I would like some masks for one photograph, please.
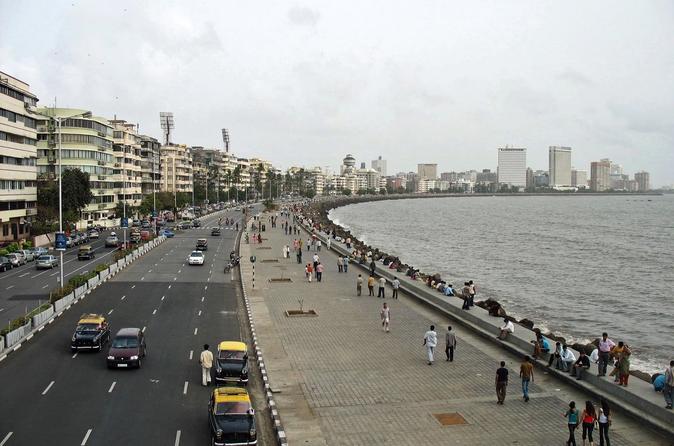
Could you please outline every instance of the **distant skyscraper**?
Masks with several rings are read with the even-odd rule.
[[[371,168],[377,170],[382,177],[387,176],[387,161],[383,160],[381,156],[378,156],[378,159],[376,160],[371,161]]]
[[[650,173],[643,171],[641,171],[634,174],[634,178],[638,185],[638,191],[647,191],[651,189],[650,182]]]
[[[506,147],[504,148],[498,148],[498,183],[519,187],[526,187],[526,148],[520,148]]]
[[[587,188],[587,171],[583,170],[571,169],[571,186],[581,188]]]
[[[596,192],[599,191],[604,191],[610,188],[610,184],[609,179],[611,167],[611,164],[609,160],[604,160],[600,161],[591,163],[591,190]]]
[[[571,175],[571,148],[567,147],[549,146],[549,186],[554,187],[572,186]]]
[[[418,175],[420,179],[437,179],[437,164],[418,164]]]

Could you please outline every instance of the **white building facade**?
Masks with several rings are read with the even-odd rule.
[[[571,169],[571,148],[569,147],[549,146],[549,186],[553,188],[562,188],[572,186]]]
[[[498,183],[521,188],[526,187],[526,155],[527,149],[525,148],[503,147],[505,148],[498,148]]]

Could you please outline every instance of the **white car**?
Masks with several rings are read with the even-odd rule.
[[[200,251],[193,251],[188,258],[188,264],[191,265],[203,265],[204,263],[205,258],[204,254]]]

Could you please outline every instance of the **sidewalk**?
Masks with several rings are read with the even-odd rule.
[[[286,220],[280,217],[274,230],[267,223],[262,245],[241,244],[242,267],[271,386],[290,444],[320,445],[391,444],[399,445],[442,444],[472,445],[489,444],[546,445],[565,443],[568,434],[563,414],[572,399],[581,408],[588,396],[537,370],[535,381],[530,388],[531,401],[523,403],[518,375],[519,359],[401,293],[399,301],[390,299],[391,289],[387,287],[387,301],[391,307],[391,333],[383,332],[379,317],[382,299],[367,296],[367,287],[360,298],[355,295],[355,282],[358,273],[366,277],[366,271],[351,263],[347,274],[337,272],[335,255],[324,248],[318,253],[325,268],[322,282],[307,282],[304,276],[304,264],[311,261],[312,252],[303,251],[303,266],[297,263],[293,252],[289,260],[282,257],[282,246],[300,236],[285,236],[280,226]],[[616,412],[611,431],[611,440],[616,444],[662,445],[671,443]],[[494,374],[500,360],[506,360],[511,377],[505,406],[496,405]],[[440,340],[434,366],[427,366],[422,340],[424,333],[433,322]],[[444,335],[447,325],[452,325],[459,340],[453,363],[445,362]],[[317,310],[318,317],[287,317],[284,311],[300,309],[298,299],[303,299],[303,308]],[[455,419],[466,423],[444,426],[437,419],[440,414],[456,414]],[[247,258],[255,254],[255,290],[251,289],[253,267]],[[267,280],[281,277],[290,278],[293,283],[275,283]],[[576,438],[579,445],[581,432],[577,430]],[[597,430],[594,441],[599,444]]]

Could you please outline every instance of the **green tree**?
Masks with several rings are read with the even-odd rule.
[[[352,193],[350,189],[342,189],[342,193],[344,196],[348,196],[352,195]]]
[[[92,201],[93,197],[90,189],[89,174],[77,169],[66,169],[62,175],[62,199],[63,225],[65,229],[80,220],[81,211]],[[59,207],[58,181],[41,178],[38,181],[38,212],[35,223],[31,229],[34,235],[42,234],[58,229]]]

